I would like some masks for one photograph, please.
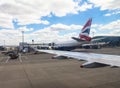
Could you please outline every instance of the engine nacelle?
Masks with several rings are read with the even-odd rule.
[[[68,57],[62,56],[53,56],[52,59],[68,59]]]
[[[109,65],[99,63],[93,62],[95,63],[87,63],[80,65],[80,68],[95,68],[108,66]]]

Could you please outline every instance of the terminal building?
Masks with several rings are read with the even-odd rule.
[[[102,42],[107,43],[108,46],[112,46],[112,47],[116,46],[120,46],[120,36],[95,36],[97,37],[93,37],[91,42],[94,43],[104,43]]]
[[[94,49],[98,49],[102,47],[115,47],[120,46],[120,36],[96,36],[92,38],[91,42],[87,44],[83,44],[82,47],[86,49],[92,49],[90,48]]]

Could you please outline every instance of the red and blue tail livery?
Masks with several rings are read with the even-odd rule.
[[[91,37],[89,37],[90,30],[92,21],[92,18],[90,18],[86,23],[82,29],[80,35],[79,36],[81,40],[83,40],[90,41],[91,39]]]

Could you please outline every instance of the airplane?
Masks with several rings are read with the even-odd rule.
[[[57,55],[56,58],[61,56],[62,57],[74,58],[74,59],[87,61],[87,62],[82,64],[82,65],[79,66],[82,68],[91,68],[102,67],[107,66],[116,67],[120,67],[120,56],[119,55],[115,55],[101,54],[92,53],[78,52],[66,51],[52,50],[40,50],[36,49],[36,51],[41,52],[53,54]]]
[[[63,42],[55,43],[50,44],[50,47],[55,50],[64,50],[69,51],[74,49],[78,47],[83,44],[89,43],[91,41],[91,37],[89,35],[92,21],[92,18],[90,18],[83,27],[81,31],[81,33],[80,33],[78,38],[74,37],[73,36],[71,41],[67,41]]]

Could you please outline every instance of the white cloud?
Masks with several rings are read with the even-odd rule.
[[[33,30],[34,29],[30,28],[29,29],[25,27],[22,27],[16,30],[10,29],[1,29],[0,32],[0,40],[1,42],[5,40],[6,45],[18,45],[20,41],[21,43],[22,39],[22,31],[24,31],[25,41],[28,40],[26,39],[28,35],[30,37],[29,35],[31,34],[26,34],[26,32],[29,32]],[[2,43],[0,43],[0,44],[4,44]]]
[[[78,33],[73,32],[75,33],[68,33],[64,35],[59,35],[59,31],[53,31],[47,30],[41,31],[43,30],[39,31],[38,31],[30,35],[29,35],[27,39],[28,39],[30,40],[28,41],[31,41],[33,39],[35,42],[43,43],[56,42],[63,41],[67,41],[71,39],[71,37],[72,37],[78,34]],[[29,38],[32,38],[30,39]]]
[[[32,39],[33,40],[36,42],[42,43],[45,42],[43,43],[48,42],[52,42],[56,41],[56,42],[60,41],[64,41],[69,40],[72,38],[70,37],[77,36],[78,36],[79,33],[73,32],[73,30],[76,31],[77,30],[81,30],[82,25],[81,27],[81,25],[76,25],[72,24],[72,25],[59,24],[56,24],[52,25],[46,28],[39,30],[36,31],[30,34],[25,34],[25,39],[26,41],[31,43]],[[67,33],[63,35],[63,33],[61,36],[60,32],[62,31],[67,31],[70,33]]]
[[[26,26],[22,27],[21,27],[18,29],[17,30],[21,32],[23,31],[26,32],[33,31],[35,29],[31,28],[26,28]]]
[[[71,24],[73,25],[67,25],[59,23],[58,24],[54,24],[50,26],[50,29],[53,30],[57,31],[64,30],[77,30],[82,28],[82,26],[81,25],[77,25]]]
[[[120,29],[120,25],[118,24],[120,24],[120,20],[117,20],[113,21],[107,24],[94,24],[93,23],[92,28],[94,28],[98,30],[113,30],[113,31],[117,29]]]
[[[78,35],[80,33],[75,33],[74,31],[74,33],[69,31],[74,30],[78,30],[79,29],[80,31],[82,26],[80,25],[69,25],[59,24],[55,24],[53,25],[52,25],[48,27],[41,30],[39,30],[35,32],[34,32],[31,34],[30,35],[27,39],[31,39],[32,40],[33,39],[37,41],[46,42],[62,41],[63,41],[71,39],[71,37]],[[68,31],[71,33],[67,33],[64,35],[60,35],[60,31]]]
[[[13,30],[14,27],[12,23],[12,19],[11,21],[12,17],[10,15],[6,14],[7,15],[0,13],[0,27],[8,28],[12,28]]]
[[[89,0],[89,2],[94,4],[95,7],[100,7],[101,10],[111,10],[120,9],[120,0]]]
[[[119,26],[120,23],[120,20],[116,20],[111,22],[107,24],[102,25],[104,24],[93,24],[91,29],[97,30],[95,32],[95,36],[102,35],[111,35],[120,36],[120,32],[119,34],[120,30],[119,32],[120,28],[120,24]]]
[[[102,30],[111,30],[120,29],[120,20],[116,20],[116,21],[111,22],[105,25],[103,25],[99,28]]]
[[[0,30],[0,41],[2,41],[0,42],[5,41],[6,44],[9,45],[17,45],[19,41],[20,43],[21,39],[21,33],[19,31],[15,30],[9,30],[4,29]],[[1,44],[2,44],[3,43],[1,43]]]
[[[87,4],[89,3],[84,2],[84,4],[83,4],[76,9],[79,11],[86,11],[88,9],[92,9],[93,4],[92,6],[92,4]]]
[[[3,21],[0,22],[0,26],[9,28],[13,28],[12,21],[12,20],[17,19],[19,25],[36,24],[44,24],[46,25],[50,23],[46,20],[42,20],[40,19],[44,16],[50,16],[51,14],[51,13],[55,15],[56,16],[60,17],[65,16],[68,14],[77,14],[79,10],[80,11],[87,11],[85,10],[90,9],[92,8],[92,4],[89,4],[85,2],[85,3],[82,4],[84,5],[79,6],[79,2],[80,4],[81,0],[74,0],[76,1],[72,0],[9,0],[11,1],[5,0],[0,0],[0,15],[0,19],[3,19]],[[2,17],[3,16],[4,16],[4,19]],[[1,17],[1,15],[1,13],[2,15]],[[6,22],[6,26],[5,24]]]
[[[116,10],[117,11],[114,11],[110,13],[105,14],[104,16],[108,16],[115,15],[119,14],[120,16],[120,11]]]
[[[46,20],[42,20],[40,19],[44,16],[50,16],[51,12],[52,13],[56,16],[62,17],[60,16],[65,16],[70,13],[75,14],[77,14],[77,10],[76,9],[78,6],[79,8],[78,3],[77,3],[72,0],[48,0],[50,1],[46,0],[9,0],[11,1],[7,0],[1,0],[0,2],[0,19],[2,19],[1,23],[0,21],[0,26],[9,28],[13,28],[12,21],[13,19],[17,19],[17,20],[21,26],[22,25],[32,24],[36,23],[36,24],[40,23],[44,24],[48,24],[50,23]],[[4,20],[2,17],[3,16],[4,16]],[[2,15],[1,17],[1,13]]]
[[[120,29],[118,29],[113,32],[110,33],[117,35],[120,35]]]

